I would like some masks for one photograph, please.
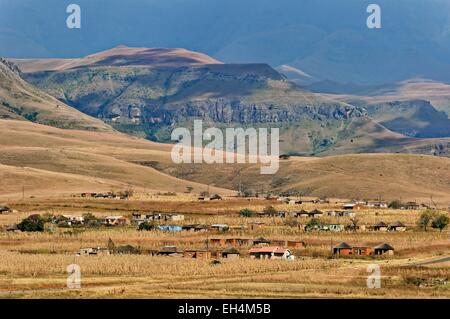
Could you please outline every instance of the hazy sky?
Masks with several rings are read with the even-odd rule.
[[[182,47],[203,52],[227,62],[266,62],[272,65],[289,64],[322,78],[331,78],[342,81],[361,81],[384,82],[416,75],[432,76],[443,79],[450,70],[450,0],[444,0],[219,0],[0,0],[0,56],[19,57],[72,57],[83,56],[121,44],[132,46],[163,47]],[[368,4],[376,2],[382,9],[382,28],[378,30],[369,30],[366,25]],[[66,25],[66,8],[71,2],[81,5],[81,29],[68,29]],[[386,64],[386,68],[379,68],[380,63]],[[383,74],[393,68],[390,75]]]

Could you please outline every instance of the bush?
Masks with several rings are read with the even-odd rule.
[[[244,210],[243,208],[240,212],[240,216],[243,217],[252,217],[254,213],[250,209],[246,208]]]
[[[87,227],[98,227],[100,226],[100,222],[98,218],[91,213],[85,213],[87,214],[83,214],[84,221],[84,225]]]
[[[400,209],[402,208],[402,204],[401,201],[397,200],[394,200],[389,203],[388,207],[394,209]]]
[[[27,218],[23,219],[17,226],[18,229],[23,232],[43,232],[44,230],[44,226],[45,222],[43,218],[39,215],[32,215]]]
[[[139,248],[137,248],[131,245],[124,245],[126,246],[121,246],[116,249],[115,253],[120,254],[139,254],[141,253]]]
[[[319,229],[322,227],[322,224],[320,220],[315,218],[312,218],[306,225],[306,230],[310,230]]]
[[[428,226],[435,216],[435,212],[434,212],[430,210],[427,210],[423,212],[419,218],[418,222],[417,220],[417,225],[422,229],[425,231],[427,231]]]
[[[441,232],[449,223],[449,217],[445,214],[441,214],[433,219],[432,224],[431,223],[432,228],[439,229]]]
[[[146,221],[139,224],[138,230],[143,231],[149,231],[154,230],[158,227],[157,226],[154,222],[150,222]]]

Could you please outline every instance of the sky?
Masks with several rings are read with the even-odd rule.
[[[295,67],[319,79],[328,79],[341,82],[364,83],[385,83],[419,76],[450,82],[450,0],[276,0],[68,0],[0,0],[0,56],[27,58],[62,57],[80,57],[120,45],[154,47],[180,47],[202,52],[229,63],[267,63],[274,67],[285,64]],[[68,29],[66,7],[73,2],[81,7],[81,29]],[[381,9],[381,29],[368,29],[366,23],[369,13],[365,12],[370,3],[377,3]]]

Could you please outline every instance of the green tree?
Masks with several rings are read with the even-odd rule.
[[[42,232],[44,231],[44,227],[45,221],[40,215],[32,215],[27,218],[23,219],[17,226],[18,229],[23,232]]]
[[[241,210],[240,211],[240,216],[243,217],[252,217],[254,213],[250,209],[246,208],[245,208]]]
[[[319,229],[321,228],[322,224],[320,220],[315,218],[312,218],[306,225],[306,230],[310,230]]]
[[[84,224],[88,227],[98,227],[100,226],[100,222],[98,218],[91,213],[85,213],[87,214],[83,214],[84,222]]]
[[[421,214],[417,223],[418,226],[425,231],[427,231],[427,229],[431,222],[435,216],[435,214],[434,212],[430,210],[426,210]]]
[[[441,231],[448,225],[450,220],[448,216],[446,214],[442,214],[438,216],[437,216],[433,219],[432,224],[431,223],[432,228],[438,229]]]
[[[399,200],[394,200],[389,203],[388,207],[394,209],[401,209],[402,205],[401,201]]]
[[[145,222],[140,223],[138,229],[138,230],[143,231],[148,231],[155,230],[157,227],[156,223],[147,221],[143,221]]]

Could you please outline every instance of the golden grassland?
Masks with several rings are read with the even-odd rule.
[[[450,298],[449,284],[450,270],[448,261],[422,266],[416,264],[426,261],[443,259],[450,256],[450,235],[447,229],[442,232],[432,230],[425,232],[413,227],[421,211],[407,211],[384,209],[369,209],[356,212],[360,224],[372,224],[381,220],[387,223],[399,220],[410,226],[406,232],[305,232],[281,218],[244,218],[237,215],[240,209],[247,207],[257,211],[272,203],[277,209],[292,210],[317,208],[324,211],[339,207],[337,203],[314,205],[289,205],[263,200],[228,199],[215,202],[200,202],[189,195],[178,197],[149,195],[147,199],[142,193],[134,200],[93,200],[74,198],[14,201],[6,203],[21,212],[14,214],[0,216],[0,226],[17,222],[32,213],[79,214],[90,212],[98,216],[111,215],[128,215],[132,212],[168,211],[185,213],[185,223],[226,223],[233,226],[247,226],[250,221],[264,221],[266,226],[253,232],[248,228],[226,232],[184,232],[137,231],[134,226],[91,229],[61,228],[51,226],[52,230],[42,233],[0,232],[0,298],[229,298],[303,298],[342,298]],[[175,245],[180,249],[208,249],[214,252],[224,248],[205,243],[213,237],[230,237],[255,238],[261,236],[270,239],[306,241],[307,247],[292,249],[297,258],[293,261],[255,260],[248,258],[248,246],[238,247],[243,255],[237,260],[220,259],[221,264],[213,265],[210,260],[150,256],[148,252],[166,245]],[[330,247],[341,241],[356,244],[375,245],[386,241],[395,247],[395,256],[389,257],[333,258]],[[132,245],[141,248],[142,255],[75,256],[75,252],[84,247],[105,247],[110,237],[116,245]],[[74,263],[80,265],[82,276],[82,290],[66,289],[66,267]],[[382,289],[367,289],[367,265],[376,263],[381,267]],[[347,224],[350,219],[323,217],[324,221]],[[302,224],[307,219],[297,218]],[[444,280],[442,284],[432,280]]]
[[[210,183],[210,192],[230,195],[234,195],[240,180],[244,189],[267,192],[296,191],[306,195],[344,198],[391,199],[415,200],[429,204],[431,198],[442,207],[447,208],[450,202],[450,159],[424,155],[398,154],[368,154],[333,156],[321,158],[310,158],[294,157],[280,162],[280,169],[275,176],[261,175],[259,165],[219,165],[197,164],[175,165],[171,159],[171,145],[155,143],[116,132],[96,132],[60,129],[24,121],[0,120],[0,146],[2,150],[0,154],[0,198],[9,200],[21,198],[25,189],[25,198],[35,197],[44,198],[84,192],[97,192],[132,188],[140,192],[172,191],[182,194],[191,185],[195,194],[207,190]]]

